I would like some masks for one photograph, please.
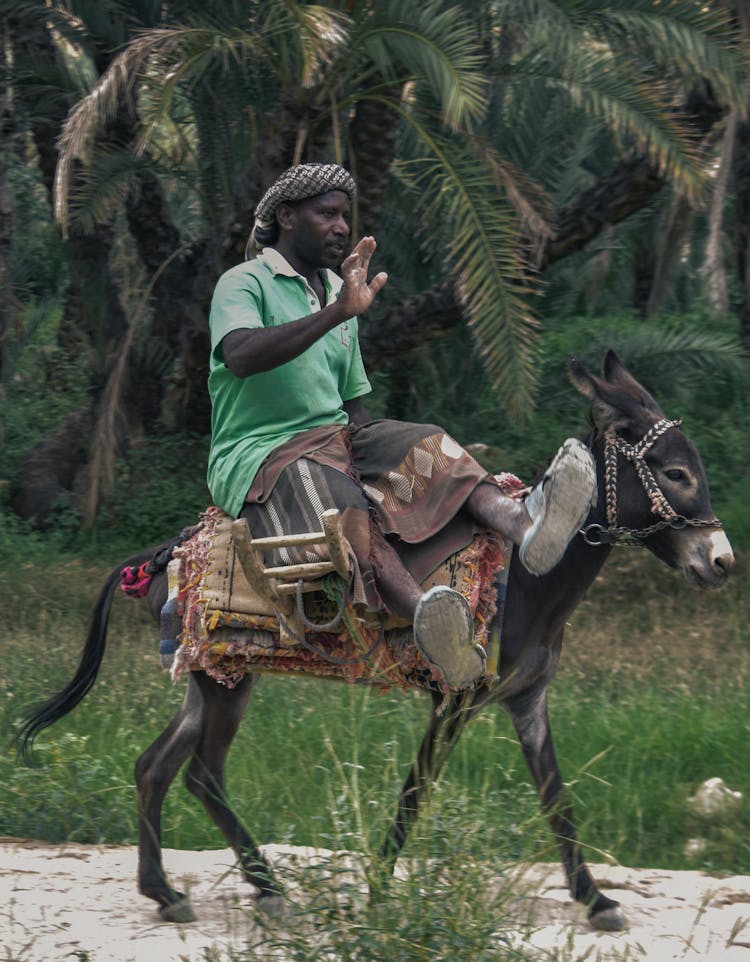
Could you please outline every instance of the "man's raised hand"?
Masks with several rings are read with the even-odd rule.
[[[383,288],[388,278],[387,272],[380,272],[368,283],[367,277],[371,258],[376,248],[376,242],[371,235],[362,238],[342,264],[343,287],[338,299],[340,305],[349,316],[361,314],[369,308],[378,292]]]

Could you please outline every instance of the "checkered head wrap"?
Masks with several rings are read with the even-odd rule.
[[[318,196],[332,190],[343,190],[352,200],[356,194],[356,185],[350,173],[339,165],[313,163],[296,165],[286,170],[266,192],[255,209],[255,222],[248,244],[248,249],[253,245],[259,250],[267,243],[272,243],[278,238],[278,227],[275,216],[277,207],[282,203],[299,201]]]

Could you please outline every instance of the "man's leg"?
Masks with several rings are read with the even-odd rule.
[[[465,504],[466,511],[479,526],[494,531],[517,544],[521,543],[533,523],[523,501],[518,501],[505,495],[495,483],[489,480],[479,484],[470,495]]]
[[[559,563],[570,541],[579,530],[596,499],[596,474],[592,455],[585,445],[574,439],[568,439],[561,447],[544,476],[522,503],[505,496],[492,482],[484,482],[477,486],[467,500],[465,507],[476,522],[497,532],[518,545],[520,562],[533,574],[540,575],[547,573]]]
[[[589,511],[596,485],[594,462],[587,448],[572,438],[564,443],[542,480],[521,504],[506,496],[477,463],[439,427],[384,420],[358,426],[349,432],[355,467],[382,530],[413,544],[428,541],[461,512],[479,527],[492,530],[518,544],[521,564],[539,576],[556,566]],[[464,678],[463,668],[453,676],[450,651],[471,652],[472,664],[481,673],[481,667],[473,655],[473,627],[461,606],[463,598],[449,589],[418,600],[412,583],[396,559],[377,579],[386,603],[394,610],[414,618],[416,641],[426,658],[443,668],[445,676]],[[472,684],[470,679],[453,687]]]
[[[425,592],[412,576],[390,544],[382,536],[377,538],[374,546],[373,559],[380,594],[388,609],[412,622],[415,644],[427,661],[437,669],[450,687],[460,689],[468,687],[476,682],[484,675],[486,660],[484,649],[474,641],[474,622],[470,606],[462,594],[444,585],[437,585]]]
[[[389,611],[412,622],[418,605],[424,590],[413,578],[394,549],[383,539],[374,552],[378,587],[382,598]]]
[[[465,504],[468,513],[479,526],[492,530],[519,545],[520,561],[534,574],[540,575],[549,571],[560,561],[570,541],[586,518],[596,494],[596,474],[591,454],[581,442],[569,438],[561,447],[542,479],[522,502],[508,497],[491,481],[481,482],[470,494]],[[482,649],[473,643],[473,621],[468,604],[458,592],[441,585],[424,594],[389,544],[380,538],[375,554],[379,589],[385,603],[390,610],[413,621],[415,642],[425,657],[440,669],[451,688],[464,688],[476,682],[484,672],[485,661]]]

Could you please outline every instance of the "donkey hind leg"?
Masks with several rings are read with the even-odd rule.
[[[574,827],[572,806],[565,801],[563,783],[553,744],[548,714],[545,684],[507,700],[503,703],[513,722],[529,769],[534,780],[543,811],[547,814],[553,832],[561,852],[563,864],[572,898],[586,906],[589,920],[594,928],[606,931],[619,931],[626,927],[626,920],[617,902],[612,900],[600,892],[584,860]]]
[[[231,691],[201,673],[194,676],[202,696],[202,723],[197,743],[185,775],[186,787],[199,799],[234,851],[244,878],[259,890],[258,906],[271,915],[282,911],[282,890],[274,878],[270,867],[254,841],[249,835],[228,803],[225,791],[224,767],[229,748],[245,712],[256,676],[249,674]]]
[[[166,729],[140,757],[135,765],[135,777],[138,801],[139,846],[138,863],[138,886],[141,893],[159,903],[161,916],[166,920],[177,922],[194,921],[194,915],[185,895],[170,886],[163,868],[161,842],[161,814],[163,802],[169,788],[180,769],[197,745],[202,723],[202,698],[200,690],[191,675],[182,705]]]
[[[379,870],[378,883],[384,885],[392,874],[398,857],[406,842],[409,833],[429,795],[432,785],[472,715],[471,706],[476,693],[468,690],[454,695],[445,713],[438,714],[436,710],[442,698],[438,695],[433,695],[433,712],[419,751],[401,791],[397,811],[379,853]]]

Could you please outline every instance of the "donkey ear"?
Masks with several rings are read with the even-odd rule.
[[[640,406],[658,417],[664,417],[663,412],[657,402],[647,390],[631,375],[614,350],[610,349],[606,352],[603,361],[603,375],[610,384],[627,392]]]
[[[569,357],[567,368],[569,378],[576,389],[585,397],[593,403],[596,399],[597,395],[597,388],[596,384],[599,379],[590,374],[584,365],[576,357]]]
[[[610,392],[606,382],[590,373],[584,365],[576,358],[570,358],[568,364],[568,375],[575,388],[591,402],[595,419],[600,429],[605,430],[609,427],[620,427],[627,423],[627,418],[623,419],[622,414],[618,407],[616,399],[610,397]]]
[[[601,431],[610,428],[621,429],[641,423],[645,413],[643,409],[643,396],[651,398],[644,390],[629,374],[613,352],[608,352],[605,358],[605,374],[608,370],[616,373],[612,380],[599,378],[591,374],[579,360],[573,358],[569,361],[568,368],[569,377],[579,392],[591,401],[596,421]],[[621,371],[625,376],[619,377]]]

